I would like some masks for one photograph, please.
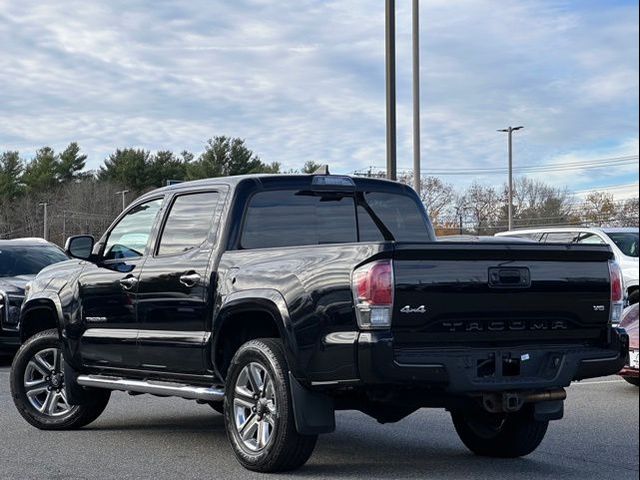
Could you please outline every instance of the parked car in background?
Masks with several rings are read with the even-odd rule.
[[[459,235],[439,236],[436,240],[443,242],[475,242],[498,243],[536,243],[532,240],[518,237],[500,237],[490,236],[466,235],[463,234]]]
[[[625,329],[629,336],[629,362],[619,374],[628,382],[636,386],[640,386],[639,361],[640,346],[639,343],[639,306],[637,303],[627,308],[624,312],[620,326]]]
[[[18,348],[20,344],[19,325],[20,308],[24,298],[26,285],[46,266],[69,259],[63,250],[56,245],[39,238],[24,238],[11,240],[0,240],[0,353],[10,353]]]
[[[612,248],[616,260],[622,269],[624,282],[629,304],[637,304],[639,297],[639,265],[638,261],[639,247],[639,227],[610,228],[564,227],[546,227],[534,229],[519,230],[497,233],[495,237],[514,237],[525,238],[543,243],[607,244]]]

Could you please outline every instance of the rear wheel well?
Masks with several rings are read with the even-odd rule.
[[[58,329],[57,320],[55,312],[51,309],[46,307],[38,307],[27,312],[22,319],[21,324],[20,332],[22,343],[39,332],[50,329]]]
[[[245,310],[235,312],[225,315],[221,330],[218,334],[215,346],[214,360],[217,371],[223,378],[225,377],[232,358],[241,345],[250,340],[261,338],[281,338],[280,331],[273,315],[267,311],[259,310]]]

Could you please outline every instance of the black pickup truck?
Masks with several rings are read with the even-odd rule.
[[[541,443],[550,421],[562,418],[565,389],[574,380],[616,373],[626,364],[629,337],[611,324],[620,314],[623,300],[620,271],[608,246],[511,243],[436,243],[433,228],[415,191],[390,181],[327,175],[257,175],[188,182],[152,191],[129,205],[98,242],[87,236],[70,237],[65,250],[76,259],[45,268],[30,285],[21,311],[20,330],[24,343],[14,361],[11,376],[12,397],[21,415],[40,429],[74,429],[94,421],[105,408],[112,390],[181,397],[207,404],[224,415],[228,437],[239,462],[248,469],[267,472],[295,469],[307,462],[320,434],[335,429],[334,411],[355,408],[382,422],[396,422],[422,407],[447,408],[462,442],[477,455],[515,457],[529,454]]]

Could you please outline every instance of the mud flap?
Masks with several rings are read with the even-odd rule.
[[[304,387],[297,381],[290,371],[289,374],[292,403],[296,428],[301,435],[313,435],[325,433],[332,433],[335,429],[335,411],[333,399],[327,395],[309,390]]]
[[[557,401],[549,401],[539,402],[534,404],[534,417],[536,421],[546,421],[559,420],[563,418],[564,412],[564,401],[559,400]]]
[[[95,394],[93,389],[88,389],[77,384],[77,380],[78,374],[74,368],[69,365],[65,360],[63,364],[64,383],[64,387],[68,403],[71,405],[86,405],[95,401]]]

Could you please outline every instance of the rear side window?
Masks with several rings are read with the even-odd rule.
[[[258,193],[252,197],[247,212],[240,244],[244,249],[356,242],[357,238],[354,197],[331,193],[316,193],[301,191],[267,191]]]
[[[575,243],[579,236],[579,232],[553,232],[546,235],[545,243]]]
[[[218,198],[218,192],[206,192],[179,196],[174,200],[161,236],[157,254],[162,255],[180,254],[199,246],[206,240],[208,234],[211,229]]]
[[[585,233],[580,236],[578,243],[583,244],[603,244],[605,243],[599,235],[591,233]]]

